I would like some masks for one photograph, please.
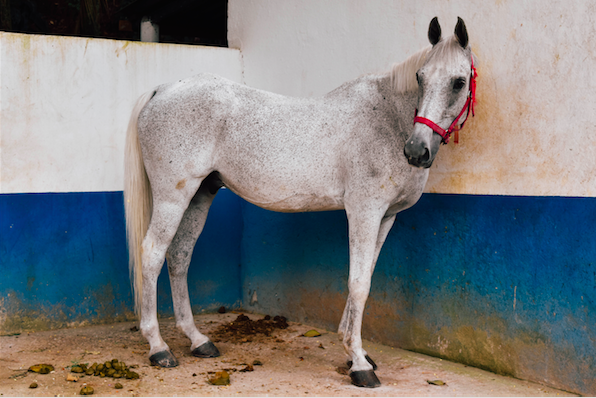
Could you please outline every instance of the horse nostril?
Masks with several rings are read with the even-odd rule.
[[[404,154],[409,164],[418,167],[427,167],[426,164],[428,164],[430,160],[430,152],[424,143],[414,147],[412,146],[406,145],[404,149]]]

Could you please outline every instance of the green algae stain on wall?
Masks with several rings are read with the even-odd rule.
[[[508,343],[504,342],[501,336],[495,333],[490,334],[486,331],[469,326],[461,326],[453,330],[444,328],[434,333],[425,328],[423,324],[414,321],[411,326],[411,331],[412,340],[408,348],[410,350],[459,362],[507,376],[516,376],[516,361],[512,354],[514,350]]]
[[[125,308],[125,303],[119,303],[115,301],[111,286],[107,285],[100,287],[89,296],[76,305],[69,304],[66,300],[59,302],[30,304],[22,293],[12,290],[7,292],[7,297],[0,299],[0,334],[7,334],[56,329],[68,327],[77,327],[96,324],[135,320],[136,318],[133,312]]]
[[[493,372],[501,375],[536,381],[555,388],[570,390],[568,380],[574,380],[575,385],[572,390],[583,394],[592,395],[596,394],[596,378],[594,378],[594,365],[589,356],[583,355],[571,344],[555,343],[545,334],[528,327],[513,331],[507,328],[506,320],[495,316],[485,317],[479,315],[476,319],[476,325],[455,323],[450,326],[440,326],[423,320],[424,314],[410,314],[401,320],[402,330],[396,329],[397,316],[391,316],[392,304],[369,299],[363,325],[363,337],[369,339],[408,350],[457,362]],[[400,312],[393,305],[395,313]],[[385,313],[389,316],[377,316]]]
[[[514,338],[510,338],[491,329],[481,329],[470,326],[460,326],[452,330],[446,328],[433,332],[425,330],[424,326],[415,323],[412,328],[421,335],[425,335],[428,341],[438,343],[425,343],[421,340],[412,342],[411,350],[451,360],[494,372],[498,374],[525,379],[540,377],[537,381],[556,388],[563,388],[571,380],[576,380],[578,391],[588,392],[592,395],[596,390],[596,382],[590,369],[586,362],[571,346],[563,347],[554,344],[545,337],[534,331],[517,331]]]

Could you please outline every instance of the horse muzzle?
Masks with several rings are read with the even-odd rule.
[[[413,143],[409,139],[404,149],[404,154],[410,165],[417,167],[424,168],[428,168],[432,165],[434,158],[431,153],[427,145],[422,142],[418,143]]]

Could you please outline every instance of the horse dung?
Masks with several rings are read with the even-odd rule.
[[[215,376],[213,378],[209,379],[209,383],[213,385],[229,385],[230,383],[230,377],[227,371],[223,370],[225,371],[216,372]]]
[[[30,366],[28,370],[32,372],[43,374],[48,374],[53,371],[54,371],[54,367],[52,365],[44,364],[40,364],[36,365]]]

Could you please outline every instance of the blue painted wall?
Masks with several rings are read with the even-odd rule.
[[[128,270],[128,257],[126,243],[122,192],[103,192],[99,193],[33,194],[0,194],[0,308],[1,332],[12,332],[27,329],[47,329],[77,324],[106,322],[116,320],[133,319],[133,305]],[[240,199],[226,190],[222,190],[214,203],[204,233],[197,243],[189,272],[191,303],[195,311],[211,310],[222,305],[231,307],[240,305],[240,237],[242,221],[240,213]],[[173,315],[167,268],[165,266],[160,277],[158,302],[160,315]]]
[[[588,198],[486,196],[427,194],[411,209],[399,214],[378,261],[363,328],[365,338],[578,392],[596,396],[596,229],[596,199]],[[92,322],[96,323],[133,318],[125,241],[122,192],[0,195],[0,332],[53,328]],[[347,294],[348,259],[347,224],[344,212],[285,214],[266,211],[245,202],[226,190],[221,190],[214,203],[204,232],[195,249],[189,275],[190,294],[194,312],[213,311],[221,305],[275,315],[335,330],[340,319]],[[166,267],[159,280],[159,314],[173,315]]]
[[[596,394],[596,246],[596,199],[588,198],[484,196],[425,194],[417,205],[399,215],[379,258],[365,317],[364,334],[367,338],[400,347],[458,361],[504,374],[540,381],[555,386],[592,395]],[[337,328],[347,295],[348,254],[347,241],[347,225],[344,212],[300,214],[275,214],[244,203],[243,264],[244,282],[244,301],[249,304],[256,289],[258,302],[248,307],[260,312],[279,313],[297,321],[305,321],[333,330]]]

